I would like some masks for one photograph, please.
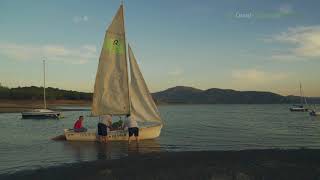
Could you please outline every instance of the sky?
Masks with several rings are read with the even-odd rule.
[[[195,87],[201,89],[216,88],[242,90],[270,91],[284,95],[299,95],[299,82],[301,82],[306,96],[320,96],[320,0],[255,0],[226,0],[222,1],[206,0],[124,0],[125,14],[126,37],[133,50],[145,79],[151,92],[159,91],[178,85]],[[27,0],[23,1],[15,0],[0,0],[0,84],[10,87],[25,86],[42,86],[42,60],[46,60],[47,76],[46,80],[47,86],[79,91],[92,92],[100,53],[105,32],[120,4],[120,0]]]

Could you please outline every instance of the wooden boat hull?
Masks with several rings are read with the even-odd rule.
[[[64,133],[67,141],[97,141],[98,139],[97,130],[95,129],[90,129],[86,132],[75,132],[71,129],[64,129]],[[153,139],[158,138],[161,132],[162,124],[158,125],[144,127],[140,127],[139,130],[139,138],[140,140]],[[127,141],[128,139],[128,130],[116,130],[112,131],[108,131],[108,140],[111,141]]]

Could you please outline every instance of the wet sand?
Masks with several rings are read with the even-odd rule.
[[[121,159],[78,163],[29,171],[24,171],[9,175],[0,175],[0,179],[4,180],[9,179],[37,180],[50,179],[75,179],[79,180],[110,179],[115,179],[119,180],[126,179],[133,179],[140,180],[145,179],[149,180],[153,179],[157,180],[162,179],[192,179],[196,180],[205,179],[222,179],[229,180],[233,179],[246,180],[250,179],[273,180],[283,180],[288,179],[295,180],[320,179],[320,150],[300,149],[298,150],[254,150],[232,151],[213,151],[191,152],[160,152],[144,154],[133,153],[126,157]]]

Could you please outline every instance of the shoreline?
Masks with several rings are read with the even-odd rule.
[[[41,100],[0,100],[0,113],[18,113],[29,110],[43,108],[43,101]],[[73,107],[71,106],[86,107],[91,106],[91,101],[79,100],[47,100],[47,107],[48,109],[52,109],[60,111],[65,111],[72,110],[76,111],[77,110],[85,110],[80,108],[68,109],[59,109],[59,106],[68,106]]]
[[[29,110],[43,108],[43,101],[41,100],[0,100],[0,113],[18,113]],[[79,111],[88,110],[90,109],[81,108],[82,107],[91,107],[92,102],[87,100],[47,100],[47,108],[59,111]],[[161,103],[156,105],[160,106],[183,105],[185,106],[196,105],[275,105],[273,104],[193,104],[173,103]],[[70,107],[74,106],[81,107],[79,108],[68,108],[62,109],[64,108],[58,108],[61,106]],[[290,105],[292,104],[287,104]]]
[[[0,174],[0,179],[21,179],[25,180],[32,179],[75,179],[79,180],[96,179],[116,179],[120,180],[125,179],[189,179],[242,179],[274,179],[316,179],[320,178],[320,149],[302,149],[290,150],[269,149],[265,150],[252,150],[230,151],[199,151],[191,152],[156,152],[141,154],[133,152],[126,157],[120,159],[110,160],[98,160],[90,162],[82,162],[32,170],[23,171],[12,174]]]

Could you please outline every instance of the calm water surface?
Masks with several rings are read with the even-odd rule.
[[[288,111],[289,105],[173,105],[168,106],[159,106],[164,123],[160,138],[150,141],[141,142],[139,148],[133,145],[128,147],[126,143],[122,142],[117,142],[106,145],[90,142],[77,142],[55,141],[49,140],[53,137],[62,134],[63,129],[72,127],[75,119],[80,115],[86,115],[84,124],[89,128],[96,128],[97,118],[89,117],[90,111],[67,111],[63,113],[65,118],[58,120],[22,120],[20,113],[8,113],[0,114],[0,173],[11,173],[22,170],[76,162],[96,160],[99,159],[108,159],[119,158],[135,152],[144,153],[154,151],[180,151],[203,150],[233,150],[250,149],[283,148],[289,149],[296,148],[320,148],[320,118],[315,117],[311,117],[306,113],[293,113]]]

